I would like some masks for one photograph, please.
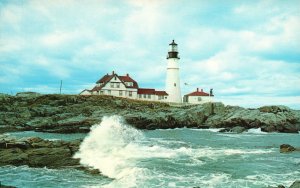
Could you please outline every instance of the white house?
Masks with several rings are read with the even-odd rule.
[[[154,89],[143,88],[139,88],[139,87],[138,83],[127,74],[124,76],[120,76],[113,71],[111,75],[107,74],[105,75],[96,82],[96,84],[93,89],[89,90],[86,89],[81,92],[80,95],[108,95],[127,98],[134,99],[142,100],[155,101],[166,101],[168,98],[168,94],[164,91],[157,91]]]
[[[184,95],[184,100],[182,100],[186,103],[197,104],[201,104],[209,102],[213,102],[213,98],[214,96],[211,88],[210,93],[207,93],[202,90],[204,89],[202,89],[199,91],[198,87],[197,90],[191,93]]]

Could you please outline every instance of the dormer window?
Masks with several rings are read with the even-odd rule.
[[[131,82],[126,82],[126,85],[129,86],[133,86],[133,83]]]

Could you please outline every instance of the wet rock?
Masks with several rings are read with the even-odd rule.
[[[300,188],[300,180],[296,180],[289,188]]]
[[[237,127],[229,128],[225,128],[220,130],[219,132],[226,132],[237,133],[241,133],[245,131],[246,129],[245,128],[240,126],[235,126]]]
[[[284,144],[280,145],[280,153],[285,153],[292,152],[298,150],[296,148],[288,144]]]
[[[42,167],[57,168],[77,166],[79,165],[79,159],[73,159],[72,156],[78,151],[81,140],[77,140],[69,142],[63,141],[54,141],[44,140],[40,138],[36,137],[28,138],[23,138],[18,140],[8,137],[2,137],[0,143],[0,165],[17,165],[15,166],[23,165],[27,165],[31,167]]]
[[[3,185],[0,180],[0,188],[17,188],[13,186],[11,186]]]

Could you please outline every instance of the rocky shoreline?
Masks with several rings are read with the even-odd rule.
[[[201,105],[185,106],[177,107],[162,103],[146,102],[106,96],[51,95],[19,96],[0,95],[0,162],[0,166],[9,165],[19,166],[24,165],[31,167],[64,168],[73,168],[87,171],[90,173],[99,173],[81,166],[78,159],[74,159],[73,156],[78,150],[82,140],[64,141],[60,140],[54,141],[45,140],[37,137],[22,138],[18,139],[1,134],[16,131],[30,131],[57,133],[88,133],[92,125],[100,122],[103,116],[118,115],[122,116],[131,125],[139,129],[162,129],[188,127],[189,128],[222,128],[220,132],[229,132],[240,133],[252,128],[261,128],[262,131],[271,132],[298,133],[300,130],[300,111],[291,109],[284,106],[267,106],[256,109],[248,109],[235,106],[226,106],[221,103],[209,103]],[[280,153],[298,152],[300,149],[286,144],[280,146]],[[299,185],[299,181],[296,181],[292,187]]]
[[[128,123],[139,129],[161,129],[186,127],[191,128],[224,128],[223,132],[242,132],[251,128],[261,128],[262,131],[271,132],[298,133],[300,130],[300,111],[291,109],[285,106],[266,106],[255,109],[250,109],[234,106],[226,106],[221,103],[208,103],[201,105],[185,106],[179,107],[171,106],[165,103],[151,102],[147,102],[107,96],[90,96],[68,95],[52,95],[18,96],[0,95],[0,133],[15,131],[22,131],[31,130],[43,132],[64,133],[87,133],[92,125],[100,122],[103,116],[116,115],[123,116]]]

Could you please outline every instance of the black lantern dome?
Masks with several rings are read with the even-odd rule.
[[[180,59],[178,55],[178,46],[173,39],[172,41],[169,45],[169,49],[167,57],[167,59],[171,58],[175,58]]]

